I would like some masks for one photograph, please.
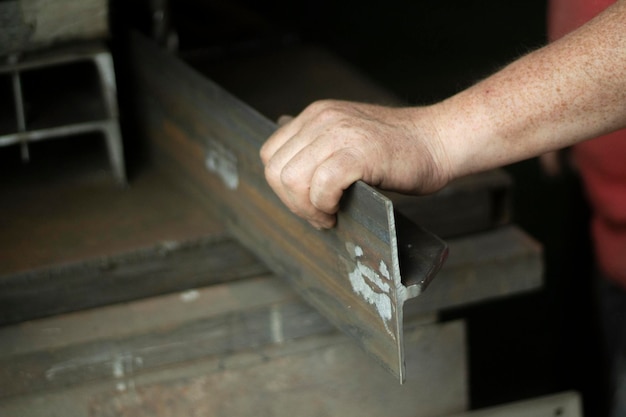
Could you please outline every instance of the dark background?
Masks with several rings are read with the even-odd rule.
[[[486,76],[513,59],[545,43],[546,2],[538,0],[510,1],[493,0],[351,1],[308,1],[300,2],[251,0],[227,1],[178,0],[171,3],[172,22],[179,39],[181,56],[205,55],[217,61],[297,44],[320,44],[337,54],[407,102],[413,104],[426,104],[442,99]],[[468,325],[471,407],[478,408],[573,389],[582,393],[587,415],[599,416],[604,412],[603,363],[593,301],[592,260],[587,230],[588,212],[577,176],[570,169],[554,180],[543,175],[536,159],[505,167],[514,179],[513,202],[514,221],[544,245],[545,285],[543,291],[447,313],[442,319],[467,318]],[[127,8],[113,2],[113,19],[129,20]],[[138,12],[131,19],[136,24],[149,26],[144,15]]]

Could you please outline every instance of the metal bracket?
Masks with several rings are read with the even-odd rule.
[[[346,334],[350,335],[369,353],[402,382],[405,378],[403,335],[403,303],[420,294],[440,268],[447,254],[447,247],[443,241],[395,213],[391,200],[360,181],[345,192],[335,229],[318,232],[286,209],[266,183],[258,154],[262,144],[277,126],[183,62],[136,33],[132,39],[132,62],[141,127],[151,142],[157,157],[211,201],[211,206],[239,240],[265,262],[272,271],[288,279],[299,294]]]

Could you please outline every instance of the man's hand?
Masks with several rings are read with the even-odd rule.
[[[340,200],[344,190],[358,180],[384,189],[417,194],[433,192],[444,186],[450,179],[449,161],[434,126],[430,120],[428,107],[416,108],[393,108],[357,103],[330,100],[313,103],[295,118],[284,123],[268,140],[261,149],[261,157],[264,164],[267,181],[281,199],[293,212],[307,220],[316,228],[329,228],[334,226]]]
[[[444,101],[431,106],[399,109],[337,101],[322,101],[312,104],[297,117],[278,129],[260,150],[267,180],[284,203],[293,211],[319,228],[333,226],[343,191],[358,179],[385,189],[413,193],[429,193],[440,188],[453,178],[493,168],[565,147],[626,126],[626,0],[619,0],[594,19],[576,31],[547,46],[522,57],[488,78]]]

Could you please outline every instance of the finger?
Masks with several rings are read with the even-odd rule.
[[[317,210],[311,203],[309,199],[309,191],[308,187],[303,188],[297,187],[295,190],[285,186],[279,176],[271,175],[266,174],[267,180],[269,184],[280,199],[290,211],[308,221],[317,229],[330,228],[334,226],[335,222],[335,216]]]
[[[297,215],[304,218],[319,228],[326,228],[334,226],[336,209],[326,212],[316,207],[311,201],[310,185],[312,178],[318,167],[335,153],[341,142],[331,133],[327,132],[315,138],[303,148],[298,137],[294,137],[275,154],[266,166],[266,177],[270,185],[286,206]],[[329,181],[329,186],[335,186],[334,181]],[[342,190],[338,190],[335,194],[340,194]]]
[[[303,187],[307,186],[316,166],[332,153],[337,143],[331,127],[314,123],[307,123],[301,126],[300,130],[296,131],[291,125],[300,125],[300,121],[289,123],[285,128],[294,133],[291,137],[283,141],[280,147],[272,151],[273,153],[265,163],[265,176],[273,179],[272,183],[277,185],[281,182],[289,190],[301,191]]]
[[[363,160],[359,152],[352,149],[342,149],[323,161],[314,171],[308,189],[308,193],[298,193],[292,194],[290,189],[282,188],[284,202],[293,212],[309,221],[316,229],[326,229],[334,227],[336,223],[336,214],[339,210],[341,198],[345,190],[355,182],[364,178]]]
[[[345,148],[335,153],[320,164],[313,173],[310,181],[309,200],[316,211],[328,215],[334,215],[339,210],[340,202],[343,192],[355,182],[364,178],[364,160],[362,155],[354,148]]]
[[[321,102],[314,102],[302,111],[297,117],[289,119],[290,116],[281,116],[278,121],[279,127],[273,135],[271,135],[262,147],[260,152],[261,158],[264,164],[274,157],[275,153],[280,149],[299,132],[316,119],[316,118],[325,107],[325,104]],[[314,132],[309,132],[309,136],[313,133]],[[319,126],[319,124],[313,123],[315,125]]]
[[[296,117],[289,120],[287,118],[291,116],[282,116],[279,119],[279,126],[276,130],[266,141],[261,147],[260,154],[261,159],[264,165],[267,165],[268,161],[273,157],[276,152],[280,149],[296,134],[301,130],[302,123],[300,118]]]
[[[293,116],[285,115],[281,115],[277,121],[278,128],[262,146],[260,150],[260,155],[263,163],[265,166],[279,148],[283,146],[285,142],[291,138],[293,134],[286,126],[295,119]]]
[[[305,192],[308,201],[308,192],[311,179],[317,167],[329,158],[343,146],[336,133],[329,129],[324,130],[320,129],[312,132],[304,129],[293,137],[278,150],[271,159],[270,164],[276,164],[276,169],[279,170],[280,180],[284,187],[297,195],[304,195]]]
[[[293,136],[288,130],[288,125],[278,128],[265,142],[261,147],[259,154],[264,165],[266,165],[280,147]]]
[[[290,122],[294,119],[294,117],[289,115],[282,115],[278,118],[277,122],[278,126],[282,127],[283,126]]]

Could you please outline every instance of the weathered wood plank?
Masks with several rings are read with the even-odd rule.
[[[0,329],[0,395],[14,395],[83,383],[113,376],[114,367],[132,358],[141,357],[141,366],[132,365],[137,373],[213,355],[220,355],[325,333],[331,330],[330,324],[297,296],[278,278],[269,276],[212,286],[179,295],[167,295],[162,297],[25,323]],[[405,304],[404,315],[407,320],[434,315],[441,310],[536,289],[541,284],[541,265],[537,244],[513,226],[450,241],[451,253],[450,262],[443,268],[438,278],[422,296]]]
[[[294,299],[294,294],[283,282],[273,276],[260,276],[244,280],[153,297],[127,303],[123,303],[31,321],[14,325],[1,327],[0,358],[46,350],[54,350],[102,340],[115,340],[127,338],[137,334],[147,334],[159,328],[172,328],[187,322],[280,303]]]
[[[338,414],[347,417],[384,415],[423,417],[459,412],[467,408],[466,354],[464,348],[464,326],[459,321],[440,325],[408,326],[406,336],[408,349],[407,366],[410,375],[404,387],[390,382],[387,374],[375,364],[368,362],[361,351],[343,335],[317,336],[255,349],[247,352],[231,353],[217,357],[206,356],[194,361],[163,368],[149,370],[141,367],[143,361],[134,356],[122,356],[116,367],[111,367],[108,378],[63,388],[0,400],[0,415],[60,415],[67,417],[90,415],[95,417],[120,416],[210,415],[218,417],[235,415],[319,417]]]
[[[251,285],[241,286],[231,285],[217,287],[197,295],[197,299],[190,302],[183,297],[178,302],[161,304],[153,302],[136,304],[133,311],[120,307],[123,311],[108,315],[114,322],[103,324],[98,316],[71,322],[62,318],[46,320],[44,325],[37,326],[41,333],[35,332],[37,350],[32,350],[29,338],[33,331],[21,331],[20,327],[0,330],[11,349],[0,360],[0,398],[66,387],[106,378],[114,378],[121,368],[131,368],[137,372],[173,365],[210,356],[222,356],[234,352],[252,349],[309,335],[332,331],[332,326],[314,310],[300,302],[293,293],[283,293],[278,297],[266,294],[264,302],[255,301],[255,294],[245,290]],[[222,305],[219,309],[204,308],[206,315],[200,316],[183,311],[192,305],[208,302],[220,295],[231,299],[231,307]],[[45,344],[46,332],[70,333],[76,342],[54,340]],[[79,331],[88,332],[93,326],[104,327],[97,338],[80,339]],[[154,315],[161,320],[155,323],[153,316],[145,319],[142,315]],[[170,314],[178,319],[169,318]],[[153,310],[158,305],[159,311]],[[240,302],[234,301],[242,297]]]
[[[211,356],[226,355],[233,352],[255,349],[282,341],[287,341],[310,335],[332,331],[332,326],[311,308],[296,301],[241,311],[184,323],[172,328],[153,329],[151,333],[133,335],[123,339],[103,340],[56,350],[49,350],[14,356],[0,362],[1,396],[12,396],[82,384],[104,378],[116,377],[120,369],[132,369],[138,372],[174,365]],[[285,324],[279,332],[271,328],[278,321]]]
[[[101,257],[77,263],[0,277],[0,325],[4,325],[42,317],[138,299],[198,287],[251,277],[267,272],[267,268],[252,254],[229,236],[219,235],[183,242],[164,242],[116,256]]]
[[[407,329],[406,341],[413,355],[407,360],[408,377],[404,387],[389,385],[388,375],[373,366],[356,347],[343,343],[309,351],[303,355],[279,357],[255,366],[244,367],[227,372],[190,379],[150,385],[138,391],[138,396],[144,404],[152,404],[151,408],[129,403],[134,393],[114,396],[104,394],[94,402],[95,416],[130,416],[209,415],[218,417],[249,415],[268,417],[290,417],[296,415],[304,417],[319,417],[333,415],[348,417],[371,417],[385,415],[415,417],[445,415],[467,407],[467,386],[464,380],[465,356],[463,349],[463,325],[459,321],[441,325]]]
[[[233,353],[261,349],[265,346],[280,344],[310,336],[326,334],[335,331],[331,324],[278,279],[266,277],[213,286],[197,290],[61,316],[0,328],[0,398],[30,394],[116,377],[120,367],[140,373],[208,357],[223,357]],[[434,322],[434,315],[421,315],[420,322]]]
[[[123,189],[112,185],[107,175],[105,181],[87,176],[70,160],[66,163],[67,173],[55,165],[35,176],[20,172],[2,177],[0,206],[0,325],[71,311],[140,298],[262,273],[267,270],[253,255],[227,235],[224,226],[208,213],[207,209],[167,176],[153,169],[146,169],[136,176],[131,187]]]
[[[67,266],[2,277],[0,284],[0,323],[5,324],[88,308],[206,286],[222,282],[242,279],[270,272],[266,266],[229,236],[217,235],[193,242],[155,246],[146,250]],[[405,304],[405,314],[432,312],[526,292],[540,288],[542,280],[541,248],[516,227],[505,227],[488,232],[448,240],[451,252],[449,261],[430,288],[418,300]]]
[[[226,229],[216,218],[207,215],[206,208],[167,175],[155,169],[144,168],[133,177],[132,185],[127,188],[116,187],[105,170],[85,169],[91,164],[97,168],[106,167],[106,157],[99,147],[85,147],[80,140],[57,143],[53,148],[67,154],[62,168],[58,162],[59,154],[53,154],[51,160],[42,156],[29,168],[9,164],[2,166],[0,208],[0,277],[30,271],[41,270],[98,259],[112,257],[151,247],[191,241],[215,235],[225,235]],[[84,152],[80,156],[73,149]]]

